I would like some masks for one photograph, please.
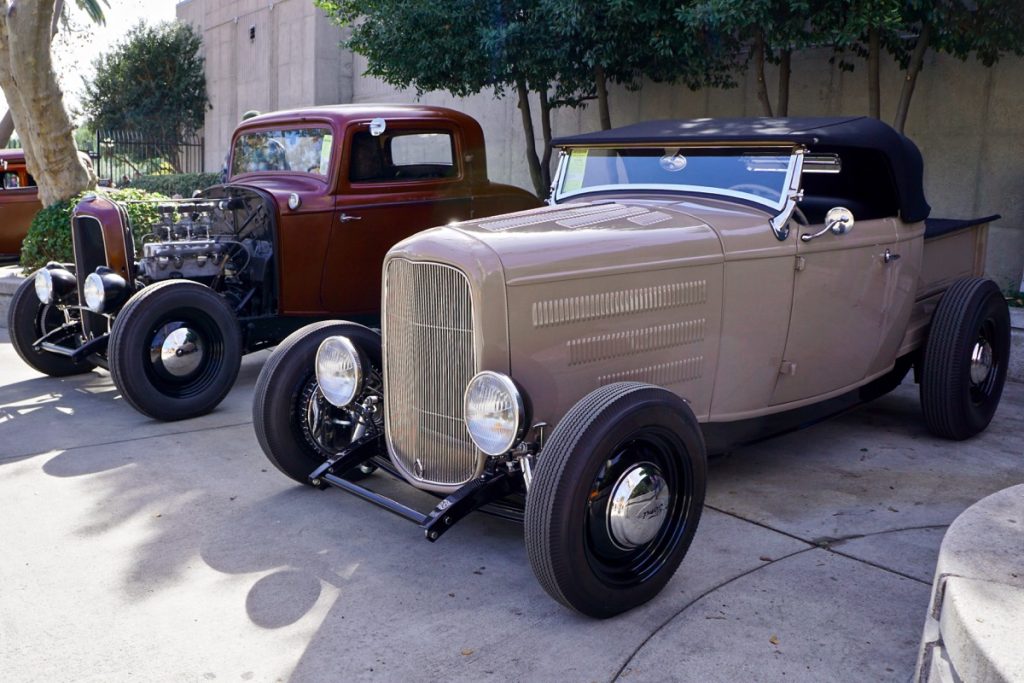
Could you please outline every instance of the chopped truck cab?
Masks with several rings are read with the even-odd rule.
[[[1007,368],[1010,335],[1006,304],[995,284],[982,278],[988,220],[933,220],[922,189],[922,159],[914,143],[873,118],[658,121],[561,139],[552,206],[427,230],[394,246],[384,260],[383,336],[350,322],[323,322],[290,335],[263,367],[254,402],[254,427],[271,462],[299,482],[345,489],[420,524],[431,541],[481,505],[524,519],[527,553],[537,578],[553,599],[586,614],[606,618],[655,597],[679,566],[697,529],[705,493],[707,455],[814,422],[895,388],[913,367],[927,427],[942,438],[965,439],[986,428],[999,402]],[[377,467],[443,499],[432,511],[422,514],[355,481]]]
[[[136,246],[125,210],[100,194],[85,198],[75,210],[71,225],[75,259],[73,264],[50,263],[18,289],[10,310],[11,337],[18,354],[38,371],[57,376],[85,372],[97,365],[107,367],[126,401],[143,413],[161,420],[183,419],[209,412],[223,399],[236,378],[242,354],[273,345],[310,320],[339,315],[375,326],[379,318],[381,261],[392,244],[426,227],[538,206],[536,198],[517,188],[488,182],[483,132],[473,118],[448,109],[415,105],[343,105],[271,113],[246,120],[233,134],[227,182],[197,193],[196,197],[160,203],[161,222]]]

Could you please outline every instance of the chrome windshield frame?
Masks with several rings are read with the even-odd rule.
[[[618,184],[600,185],[565,193],[559,191],[565,179],[572,148],[564,148],[560,150],[558,163],[552,182],[548,203],[556,204],[567,199],[593,194],[621,191],[662,192],[686,192],[726,197],[755,203],[773,211],[775,215],[770,221],[772,231],[780,241],[787,239],[789,234],[788,222],[795,207],[801,196],[800,182],[806,149],[802,146],[781,144],[765,145],[752,144],[748,146],[689,146],[695,149],[735,149],[770,148],[789,153],[790,157],[780,199],[775,201],[754,194],[707,186],[672,184]],[[623,145],[619,148],[635,147],[639,149],[665,146],[660,145]],[[575,149],[590,149],[582,146]]]

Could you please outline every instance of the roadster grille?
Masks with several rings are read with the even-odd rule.
[[[407,475],[420,482],[445,486],[459,485],[470,480],[477,472],[482,456],[470,439],[463,423],[463,395],[465,387],[477,370],[473,334],[473,312],[468,281],[461,271],[445,265],[396,259],[389,262],[385,276],[386,293],[384,307],[386,428],[392,457]]]
[[[86,277],[98,267],[107,265],[107,256],[103,238],[103,228],[99,221],[91,216],[76,216],[73,221],[72,238],[79,292],[79,301],[84,307],[84,284]],[[83,328],[86,336],[90,338],[101,336],[108,331],[108,323],[106,318],[83,308],[81,312]]]

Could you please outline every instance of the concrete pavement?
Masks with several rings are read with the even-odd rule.
[[[337,490],[319,492],[293,484],[264,460],[248,423],[251,392],[265,353],[246,358],[238,384],[218,411],[197,420],[168,424],[147,420],[122,402],[104,371],[59,381],[38,376],[20,362],[0,330],[0,670],[5,681],[419,680],[885,680],[906,681],[912,675],[938,549],[946,526],[966,507],[990,493],[1024,481],[1024,385],[1008,383],[1000,411],[988,432],[966,443],[946,443],[925,433],[913,384],[835,420],[713,460],[707,508],[689,555],[664,592],[649,605],[600,623],[568,613],[545,595],[529,570],[519,526],[477,514],[432,545],[414,526]],[[379,475],[372,484],[412,503],[426,503],[421,494]]]

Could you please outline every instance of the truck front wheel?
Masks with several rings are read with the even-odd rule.
[[[65,316],[55,304],[42,304],[36,294],[33,277],[29,277],[18,286],[12,298],[8,312],[8,328],[12,344],[18,355],[32,368],[44,374],[55,377],[59,377],[85,373],[91,371],[96,365],[84,360],[76,362],[69,357],[37,349],[33,346],[35,342],[47,333],[57,329],[65,323]]]
[[[147,287],[134,295],[116,316],[112,327],[108,351],[108,363],[113,380],[126,401],[140,412],[158,420],[179,420],[206,414],[219,404],[230,390],[238,374],[242,352],[241,335],[236,317],[222,297],[208,287],[191,281],[171,280]]]
[[[668,582],[686,554],[699,523],[706,487],[706,449],[695,415],[680,397],[662,388],[638,383],[617,383],[598,388],[574,406],[560,422],[539,455],[527,496],[525,519],[525,540],[531,565],[542,586],[557,601],[584,614],[602,619],[628,610],[653,598]]]

